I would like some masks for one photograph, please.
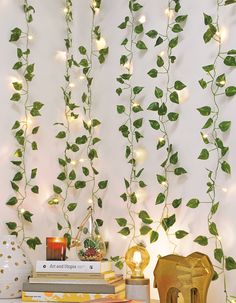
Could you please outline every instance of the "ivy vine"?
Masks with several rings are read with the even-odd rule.
[[[119,129],[122,135],[127,141],[125,149],[125,157],[130,168],[130,172],[128,177],[124,179],[125,191],[120,196],[125,203],[129,218],[116,218],[116,222],[122,228],[118,231],[121,235],[130,237],[130,244],[139,242],[140,233],[136,225],[136,218],[137,214],[135,209],[138,202],[137,189],[147,187],[141,176],[144,169],[139,167],[135,153],[135,149],[140,141],[143,137],[141,131],[143,123],[143,118],[140,113],[144,110],[138,100],[144,87],[135,85],[133,83],[133,69],[135,50],[139,50],[140,52],[144,52],[148,49],[142,38],[144,27],[138,18],[138,17],[143,6],[135,0],[129,0],[129,15],[125,17],[123,22],[118,27],[122,30],[127,30],[128,36],[123,40],[121,44],[124,48],[125,52],[120,56],[120,64],[125,71],[116,79],[120,86],[116,90],[116,92],[119,96],[124,95],[128,103],[124,105],[117,105],[117,113],[124,116],[124,120]],[[118,256],[112,258],[118,268],[123,268],[123,258]]]
[[[139,215],[143,225],[140,230],[141,235],[149,235],[150,243],[158,241],[160,228],[162,228],[175,249],[176,245],[172,239],[169,229],[176,223],[176,216],[170,208],[171,205],[174,209],[179,207],[182,202],[182,198],[175,198],[171,204],[169,199],[170,185],[170,179],[173,175],[177,176],[181,176],[187,173],[186,169],[179,165],[179,155],[171,141],[169,126],[176,122],[179,118],[179,114],[175,109],[180,102],[179,92],[183,90],[186,86],[181,80],[172,81],[171,76],[171,71],[172,65],[178,60],[173,53],[174,49],[179,45],[179,36],[182,32],[188,16],[180,14],[181,5],[179,0],[169,0],[166,11],[167,19],[167,24],[165,33],[158,32],[154,29],[149,30],[146,34],[150,39],[155,39],[155,47],[161,45],[165,45],[166,52],[166,56],[159,54],[156,59],[156,66],[149,70],[147,74],[153,79],[165,79],[165,87],[156,86],[154,90],[154,96],[158,100],[149,104],[148,110],[155,112],[156,119],[149,120],[150,127],[160,134],[156,148],[158,151],[162,149],[162,154],[165,153],[164,160],[161,164],[161,171],[156,175],[158,184],[163,189],[158,194],[156,198],[155,205],[163,205],[160,219],[156,220],[152,219],[146,210],[140,210]],[[188,233],[182,229],[175,232],[175,237],[178,239],[185,237]]]
[[[230,302],[234,297],[229,295],[227,288],[226,274],[226,270],[231,270],[236,269],[236,262],[234,258],[225,254],[219,231],[214,216],[220,207],[220,203],[217,197],[217,182],[220,171],[230,176],[231,171],[231,167],[226,158],[229,151],[229,147],[225,146],[223,134],[229,132],[231,125],[231,121],[222,120],[221,115],[221,111],[220,98],[230,98],[236,94],[236,86],[227,85],[227,74],[218,71],[222,69],[222,62],[225,67],[236,68],[236,50],[234,49],[227,51],[223,50],[223,43],[220,30],[220,15],[222,7],[236,3],[235,1],[229,0],[216,0],[216,17],[204,13],[204,23],[207,28],[203,36],[204,41],[206,44],[212,41],[217,44],[217,52],[213,61],[209,64],[202,67],[205,73],[204,78],[200,79],[199,83],[202,89],[208,91],[211,96],[211,103],[197,109],[200,114],[207,119],[202,128],[201,137],[206,147],[201,150],[198,159],[205,161],[212,157],[215,159],[214,166],[207,169],[208,178],[207,183],[207,192],[209,200],[210,209],[207,217],[208,229],[210,236],[198,235],[193,241],[203,246],[208,245],[210,239],[215,243],[214,254],[214,258],[218,263],[215,267],[215,274],[214,279],[217,279],[219,275],[222,275],[224,280],[224,290],[226,302]],[[191,208],[197,208],[201,203],[205,203],[196,198],[192,198],[186,205]]]
[[[18,222],[10,221],[6,223],[10,234],[15,235],[19,238],[21,246],[25,242],[29,248],[35,249],[37,245],[41,244],[40,240],[37,236],[33,237],[27,236],[26,231],[26,223],[32,223],[32,219],[33,213],[26,209],[28,198],[30,193],[39,194],[39,186],[35,184],[35,179],[37,175],[37,168],[30,168],[27,162],[27,158],[31,150],[34,151],[38,150],[37,143],[34,137],[38,132],[40,126],[31,126],[37,121],[37,117],[41,115],[40,111],[44,104],[36,100],[33,104],[30,100],[30,84],[34,77],[34,63],[30,62],[30,46],[29,42],[32,37],[30,34],[30,25],[33,20],[33,15],[35,11],[34,7],[25,0],[23,2],[23,9],[26,25],[26,31],[21,30],[18,26],[11,30],[10,42],[16,43],[18,45],[25,43],[23,47],[17,47],[17,62],[13,65],[12,70],[17,71],[21,79],[14,80],[12,84],[14,92],[10,100],[15,103],[18,108],[23,114],[23,118],[15,121],[12,127],[12,131],[15,139],[17,147],[14,153],[14,157],[11,163],[13,164],[16,171],[11,181],[11,186],[14,191],[14,195],[6,203],[7,205],[16,207]]]
[[[64,8],[66,27],[65,47],[66,51],[65,72],[64,76],[65,84],[62,88],[62,91],[64,99],[64,122],[58,122],[54,125],[60,125],[62,129],[57,133],[56,137],[60,140],[64,140],[65,144],[63,155],[57,159],[61,169],[61,170],[57,177],[58,180],[62,182],[63,186],[53,185],[54,196],[47,202],[51,205],[59,204],[63,213],[64,223],[58,222],[57,225],[58,230],[63,230],[64,236],[67,240],[67,246],[70,247],[73,233],[73,228],[70,219],[70,213],[76,209],[77,203],[71,200],[71,195],[72,197],[74,186],[76,189],[76,172],[74,167],[76,162],[72,159],[76,158],[75,154],[79,151],[79,147],[73,140],[71,132],[71,124],[77,120],[79,115],[76,111],[79,106],[74,103],[72,99],[72,91],[71,72],[74,62],[72,51],[72,30],[71,28],[73,20],[73,15],[72,10],[73,8],[71,0],[66,0]]]

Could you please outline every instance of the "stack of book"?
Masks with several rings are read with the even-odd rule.
[[[37,261],[36,265],[36,269],[32,277],[29,278],[29,281],[23,284],[22,297],[22,302],[42,302],[46,301],[51,302],[84,302],[102,298],[117,299],[125,299],[125,284],[122,275],[116,275],[114,271],[112,271],[112,265],[110,261]]]

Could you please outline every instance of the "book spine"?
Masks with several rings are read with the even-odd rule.
[[[117,294],[101,294],[79,293],[65,293],[49,292],[51,293],[43,292],[34,292],[22,291],[22,301],[25,302],[83,302],[102,298],[119,299],[124,299],[125,297],[125,293],[124,291]]]
[[[50,272],[81,273],[99,273],[111,270],[112,269],[111,264],[112,263],[107,263],[105,266],[103,263],[103,265],[99,262],[88,262],[68,261],[37,261],[36,264],[36,272]]]

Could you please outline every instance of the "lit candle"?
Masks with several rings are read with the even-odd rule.
[[[50,237],[47,237],[46,240],[46,260],[65,260],[66,256],[66,252],[67,240],[66,238]]]

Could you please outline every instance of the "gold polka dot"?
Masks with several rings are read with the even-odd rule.
[[[17,262],[15,262],[15,265],[18,266],[20,264]]]
[[[24,257],[27,257],[25,256],[27,255],[23,254]]]
[[[24,264],[27,264],[26,260],[25,262],[24,260]]]
[[[9,255],[6,257],[9,259],[11,259],[11,256]]]
[[[14,293],[11,293],[13,294],[9,295],[13,297],[14,295]]]
[[[2,268],[0,271],[2,273],[4,273],[4,270]]]
[[[4,254],[0,253],[0,257],[4,256],[2,255]]]
[[[11,242],[12,245],[15,245],[15,242]]]
[[[18,281],[18,277],[17,277],[13,280]]]
[[[8,284],[5,288],[8,289],[10,288]]]
[[[14,247],[12,247],[12,250],[15,251],[17,249]]]
[[[3,245],[6,245],[8,243],[5,241],[3,241]]]
[[[21,246],[17,245],[17,248],[20,249],[20,247]]]

